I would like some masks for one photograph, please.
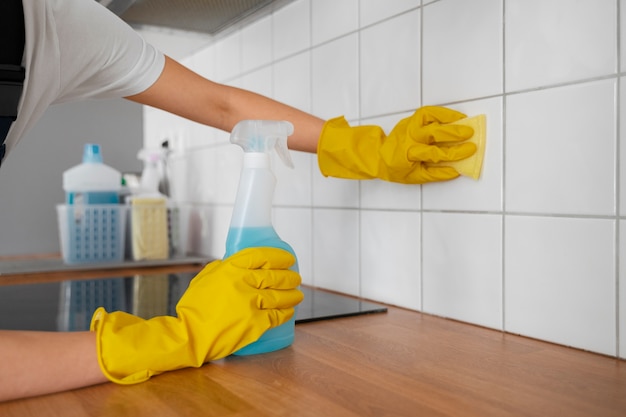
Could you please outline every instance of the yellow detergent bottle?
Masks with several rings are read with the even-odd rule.
[[[295,255],[293,248],[279,237],[272,224],[272,205],[276,179],[270,164],[270,153],[275,149],[282,160],[288,167],[293,167],[287,146],[287,137],[293,133],[293,125],[285,121],[255,120],[243,120],[235,126],[231,134],[231,142],[243,148],[244,152],[242,171],[226,243],[226,257],[248,247],[274,247],[284,249]],[[236,355],[249,355],[270,352],[290,346],[294,341],[295,317],[283,325],[269,330],[262,335],[260,339],[234,353]],[[290,269],[298,271],[297,261]]]

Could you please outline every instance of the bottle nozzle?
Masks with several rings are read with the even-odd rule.
[[[293,133],[294,129],[293,125],[289,122],[285,121],[265,120],[244,120],[236,124],[232,131],[230,139],[231,143],[236,144],[243,148],[244,152],[268,153],[274,148],[284,164],[290,168],[294,167],[287,145],[287,138]]]
[[[143,161],[146,163],[153,163],[160,162],[166,158],[166,152],[164,148],[160,148],[158,149],[140,149],[137,155],[138,159]]]
[[[99,144],[85,144],[83,151],[83,163],[102,163],[103,160]]]

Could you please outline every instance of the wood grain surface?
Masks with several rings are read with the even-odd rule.
[[[198,368],[166,373],[144,383],[132,386],[118,386],[110,383],[74,391],[0,404],[0,417],[89,416],[173,416],[338,416],[569,416],[626,416],[626,362],[617,359],[396,308],[389,308],[388,313],[360,316],[296,325],[296,341],[292,347],[274,353],[245,357],[230,357]]]

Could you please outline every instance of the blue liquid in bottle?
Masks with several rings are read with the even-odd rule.
[[[295,253],[291,246],[282,240],[271,226],[266,227],[258,227],[230,228],[228,233],[226,247],[226,257],[227,257],[243,249],[251,247],[274,247],[286,250],[295,256]],[[285,348],[291,345],[294,341],[295,321],[295,315],[287,322],[277,327],[268,330],[255,342],[233,353],[235,355],[249,355],[265,353]],[[297,272],[299,271],[297,261],[290,269]]]

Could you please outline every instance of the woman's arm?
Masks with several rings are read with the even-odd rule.
[[[289,137],[289,149],[315,153],[324,121],[307,113],[260,95],[244,90],[215,83],[202,77],[166,56],[165,68],[156,82],[144,92],[126,98],[133,101],[155,107],[194,121],[230,132],[236,123],[242,120],[251,119],[287,120],[294,124],[295,130],[293,135]]]
[[[108,381],[100,369],[97,358],[96,343],[96,335],[92,332],[54,332],[14,331],[0,330],[0,401],[15,399],[64,391],[97,384]]]

